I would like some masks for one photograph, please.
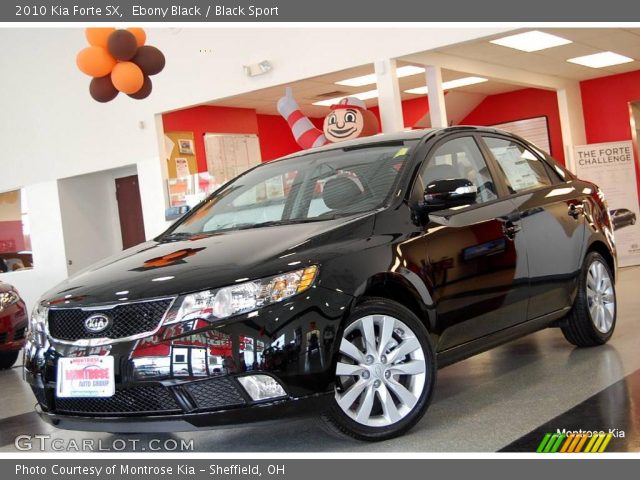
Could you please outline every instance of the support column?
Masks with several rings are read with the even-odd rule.
[[[574,147],[577,145],[582,145],[586,143],[586,138],[581,96],[580,88],[578,82],[571,82],[565,87],[557,90],[557,95],[565,161],[566,167],[575,174],[576,168],[574,153]]]
[[[440,66],[428,65],[427,64],[425,73],[428,91],[429,108],[429,112],[432,128],[444,128],[448,126],[446,107],[443,88],[442,87],[442,75]]]
[[[384,60],[376,61],[374,65],[376,77],[377,88],[379,96],[378,102],[383,133],[391,133],[400,131],[404,129],[404,125],[400,92],[399,85],[396,73],[396,59],[386,59]]]

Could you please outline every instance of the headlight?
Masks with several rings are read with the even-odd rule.
[[[37,304],[33,311],[29,321],[28,340],[32,343],[40,347],[44,346],[46,341],[46,324],[48,313],[48,308],[44,307],[39,304]]]
[[[12,291],[5,292],[0,292],[0,311],[4,310],[5,308],[18,302],[20,298],[18,294]]]
[[[311,266],[306,268],[267,278],[243,283],[215,290],[209,290],[187,295],[184,299],[175,318],[165,323],[172,323],[196,319],[223,319],[237,314],[246,313],[289,298],[310,288],[316,278],[318,270],[317,266]]]

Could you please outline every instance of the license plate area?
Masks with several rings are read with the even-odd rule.
[[[113,396],[115,392],[114,357],[110,356],[89,356],[85,357],[62,358],[58,360],[56,389],[56,396],[60,398],[105,398]]]

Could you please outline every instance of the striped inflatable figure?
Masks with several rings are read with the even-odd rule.
[[[324,131],[319,130],[312,123],[301,111],[292,94],[292,89],[288,87],[285,94],[277,103],[278,112],[287,122],[297,143],[304,149],[319,147],[329,142],[338,142],[378,133],[379,127],[377,117],[367,109],[363,101],[354,97],[347,97],[342,99],[336,104],[331,106],[331,112],[324,118]]]

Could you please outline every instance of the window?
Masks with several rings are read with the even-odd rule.
[[[431,157],[423,167],[416,186],[419,190],[420,197],[426,186],[433,181],[445,179],[465,179],[470,181],[478,188],[476,203],[482,203],[497,199],[495,187],[484,158],[476,142],[473,137],[461,137],[449,141],[439,146]]]
[[[0,273],[33,268],[28,211],[26,197],[23,189],[8,192],[0,193]]]
[[[368,145],[358,148],[325,150],[264,164],[235,179],[168,232],[167,237],[213,233],[221,230],[244,229],[276,224],[314,222],[370,211],[384,204],[390,196],[416,141],[398,142]]]
[[[496,159],[501,169],[510,192],[517,193],[552,184],[543,162],[532,152],[520,144],[510,140],[493,137],[484,137],[484,140]]]

